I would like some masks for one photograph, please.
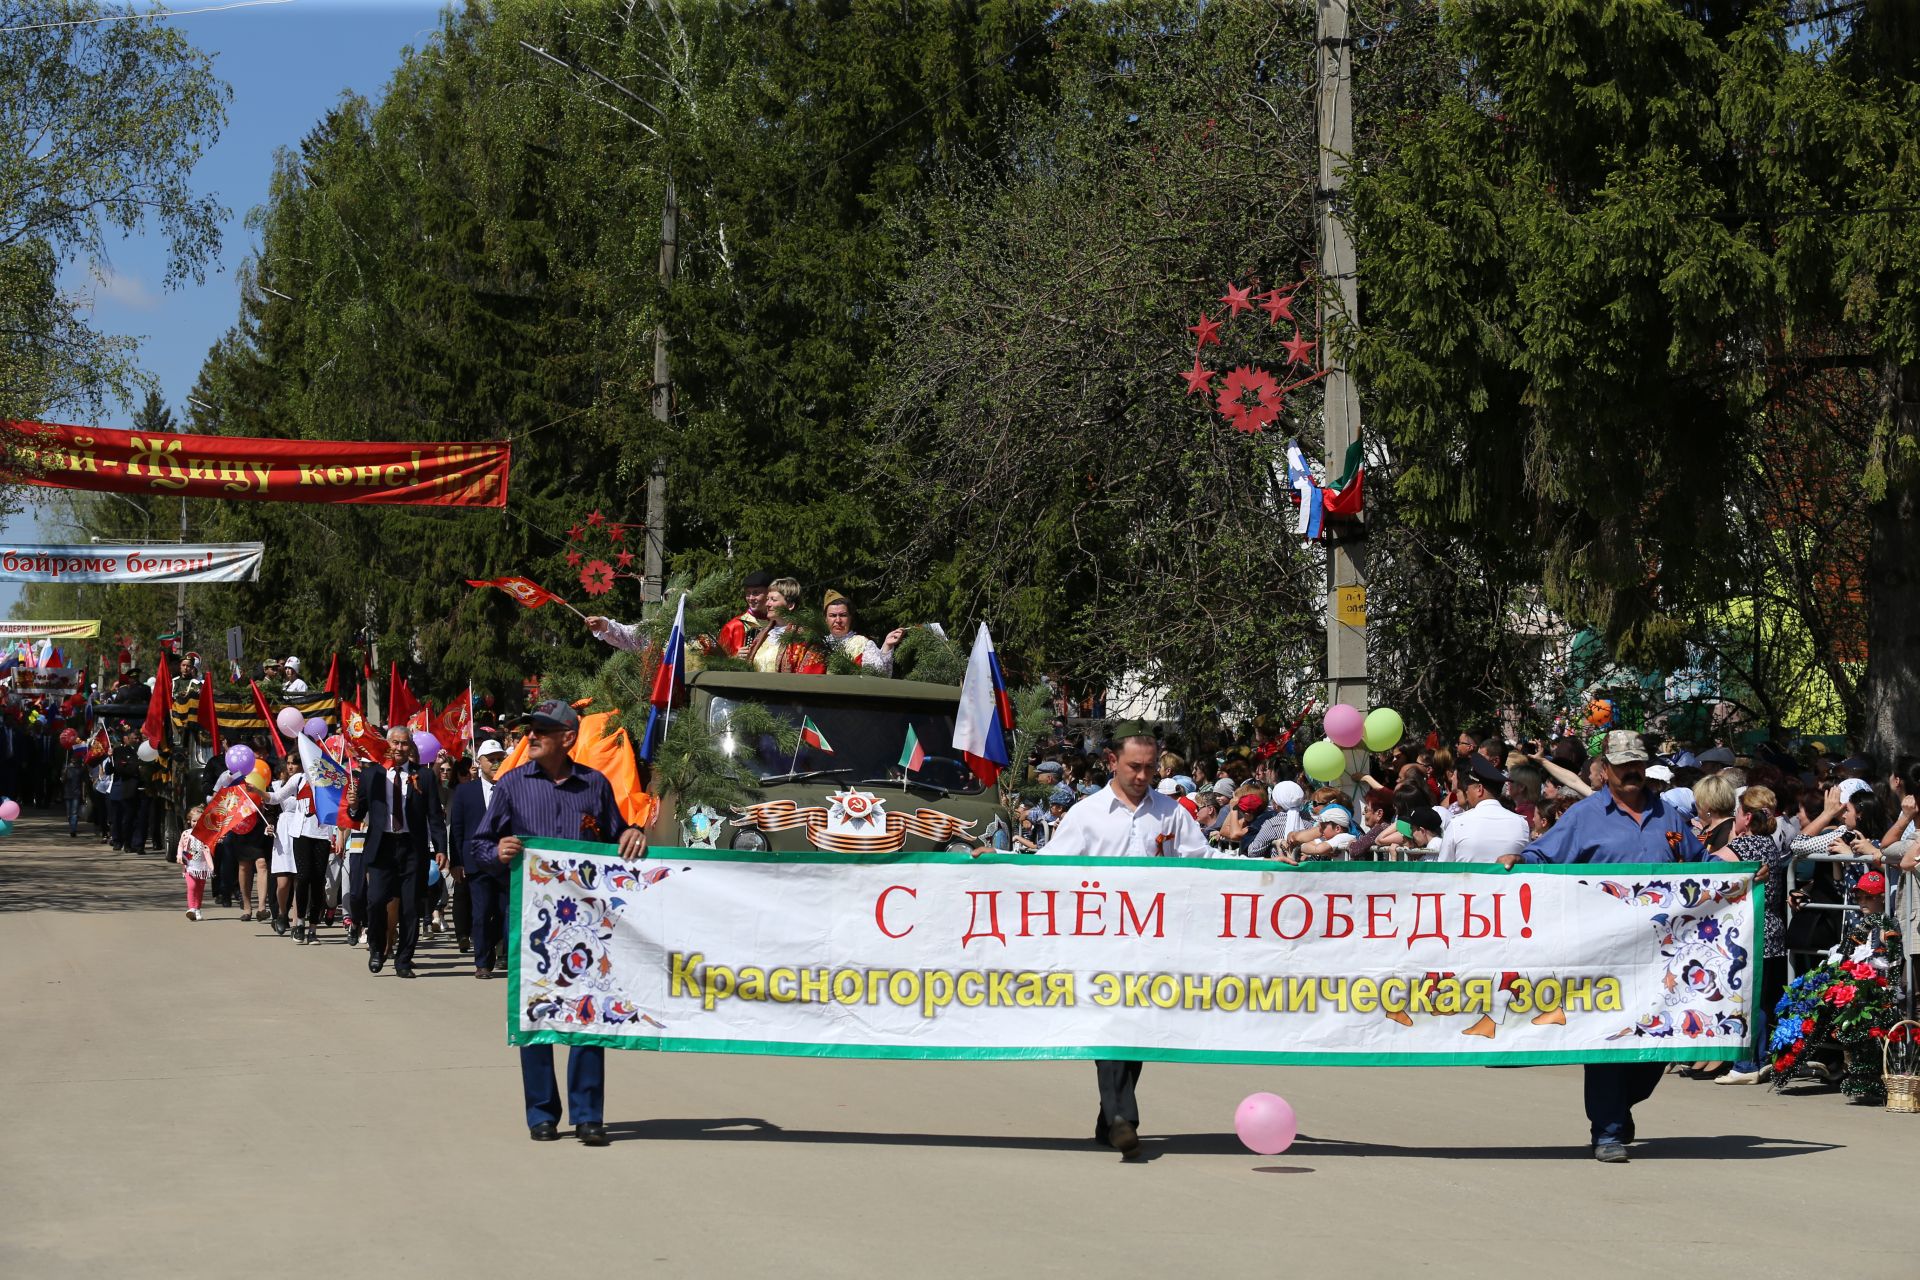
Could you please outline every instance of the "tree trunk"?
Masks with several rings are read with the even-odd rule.
[[[1891,768],[1899,756],[1917,754],[1916,743],[1920,738],[1920,587],[1915,570],[1916,550],[1920,548],[1920,491],[1903,459],[1903,444],[1920,434],[1920,365],[1909,363],[1900,369],[1893,398],[1886,497],[1867,509],[1871,538],[1864,578],[1868,616],[1868,662],[1862,686],[1863,744],[1882,773]]]

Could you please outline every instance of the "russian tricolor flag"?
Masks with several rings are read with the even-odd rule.
[[[978,629],[964,679],[955,720],[954,745],[961,752],[970,770],[987,786],[991,786],[1010,759],[1009,744],[1013,727],[1012,707],[987,625],[983,623]]]
[[[686,705],[684,619],[686,595],[684,591],[677,606],[675,619],[654,678],[649,700],[651,707],[647,728],[639,749],[640,760],[651,761],[664,737],[671,707]]]
[[[1295,533],[1308,539],[1318,539],[1321,535],[1324,512],[1324,495],[1297,443],[1290,440],[1287,451],[1288,484],[1299,494],[1300,506],[1296,519]]]

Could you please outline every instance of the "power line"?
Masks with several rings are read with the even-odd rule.
[[[159,10],[143,14],[137,13],[110,15],[93,18],[0,27],[0,34],[61,28],[133,20],[163,20],[251,7],[289,4],[294,0],[236,0],[232,3],[179,11]]]

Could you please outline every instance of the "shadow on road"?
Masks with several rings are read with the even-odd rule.
[[[758,1117],[707,1118],[672,1118],[608,1123],[609,1136],[617,1140],[777,1142],[781,1143],[1021,1150],[1098,1150],[1090,1139],[962,1134],[899,1133],[786,1129]],[[1426,1147],[1350,1142],[1301,1136],[1289,1150],[1288,1155],[1325,1158],[1358,1157],[1459,1160],[1573,1160],[1590,1158],[1585,1146],[1438,1146]],[[1774,1159],[1836,1150],[1840,1144],[1738,1135],[1645,1139],[1633,1147],[1635,1157],[1675,1160]],[[1246,1157],[1250,1154],[1234,1135],[1225,1133],[1142,1135],[1142,1154],[1147,1159],[1174,1154]]]
[[[0,841],[0,913],[40,910],[93,913],[162,908],[185,910],[185,892],[179,869],[156,851],[143,856],[114,852],[83,824],[79,838],[68,837],[63,815],[29,811],[15,822],[12,836]]]

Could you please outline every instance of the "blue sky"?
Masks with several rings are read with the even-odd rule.
[[[238,316],[237,269],[254,247],[244,221],[249,210],[265,201],[276,149],[294,145],[345,91],[378,98],[407,46],[422,46],[437,28],[442,0],[291,0],[283,3],[172,18],[198,48],[214,55],[216,73],[233,88],[226,128],[192,174],[195,190],[212,193],[228,211],[221,254],[202,284],[162,291],[165,241],[157,235],[134,237],[112,245],[105,285],[92,279],[84,262],[66,273],[68,288],[92,294],[92,323],[108,332],[142,337],[141,365],[158,379],[163,398],[180,413],[207,351]],[[3,537],[23,541],[60,539],[72,532],[40,528],[31,509],[6,524]],[[131,409],[114,407],[96,425],[125,427]],[[0,614],[18,598],[18,584],[0,584]],[[195,8],[216,0],[178,0],[177,8]]]

